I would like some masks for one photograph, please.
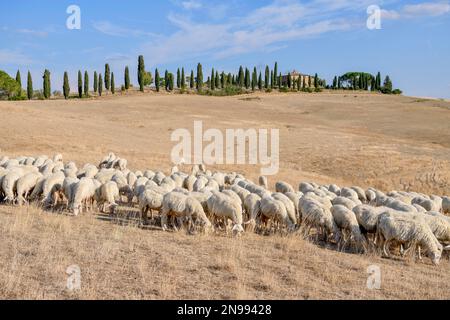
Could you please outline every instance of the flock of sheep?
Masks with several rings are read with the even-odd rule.
[[[418,248],[419,259],[422,251],[437,265],[444,250],[450,250],[450,212],[450,198],[411,192],[393,191],[386,194],[373,188],[365,190],[359,187],[342,187],[301,182],[297,191],[286,182],[276,182],[275,193],[269,190],[266,177],[260,177],[257,184],[236,173],[211,172],[202,165],[194,165],[190,173],[183,173],[175,166],[167,176],[161,171],[132,171],[127,168],[127,161],[111,153],[97,165],[87,164],[79,169],[74,162],[64,163],[61,155],[17,158],[0,157],[0,202],[21,205],[34,201],[47,208],[66,210],[75,216],[85,211],[97,209],[114,214],[119,206],[134,207],[138,206],[143,224],[149,224],[149,216],[155,222],[157,212],[163,230],[185,228],[190,232],[207,232],[223,230],[237,236],[243,232],[269,233],[274,232],[289,233],[300,232],[307,236],[315,229],[314,236],[337,244],[341,248],[351,245],[359,251],[379,248],[386,257],[391,256],[390,250],[394,245],[403,256],[413,248]]]

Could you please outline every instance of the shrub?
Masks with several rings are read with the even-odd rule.
[[[398,89],[394,89],[392,92],[392,94],[399,95],[401,95],[403,93],[402,90]]]

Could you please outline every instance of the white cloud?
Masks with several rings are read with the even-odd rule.
[[[21,52],[9,50],[7,49],[0,49],[0,64],[9,65],[28,65],[32,63],[32,60]]]
[[[400,18],[400,14],[397,11],[393,10],[388,10],[382,9],[381,12],[381,18],[384,19],[392,20],[396,20]]]
[[[156,34],[149,32],[142,31],[137,29],[133,29],[121,27],[113,24],[108,21],[100,21],[94,23],[93,26],[96,30],[102,33],[110,36],[121,37],[142,37],[140,36],[147,37],[151,37],[156,36]]]
[[[434,17],[446,14],[450,12],[450,4],[445,2],[426,2],[417,4],[409,5],[405,5],[398,10],[382,10],[382,18],[392,20],[422,17]]]
[[[402,10],[405,15],[413,17],[418,16],[437,16],[445,14],[450,12],[450,3],[440,2],[435,3],[433,2],[428,2],[424,3],[410,5],[405,5]]]
[[[202,4],[200,1],[192,0],[188,0],[190,1],[183,1],[181,4],[184,9],[189,10],[199,9],[202,8],[203,5]]]

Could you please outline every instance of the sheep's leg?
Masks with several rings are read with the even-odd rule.
[[[147,207],[149,206],[144,206],[146,207],[141,208],[141,220],[143,220],[143,224],[146,225],[148,224],[148,218],[147,213],[149,208]]]
[[[390,245],[391,240],[385,240],[383,246],[383,252],[386,257],[390,258],[390,253],[388,247],[389,243]]]

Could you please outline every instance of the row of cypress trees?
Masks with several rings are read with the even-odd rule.
[[[206,85],[210,90],[223,89],[229,86],[254,90],[272,89],[286,87],[291,89],[295,88],[299,89],[306,86],[305,81],[293,80],[289,74],[287,78],[287,83],[283,83],[281,73],[278,74],[278,64],[276,61],[272,70],[267,64],[263,74],[254,67],[252,71],[241,66],[236,75],[230,73],[220,72],[212,68],[211,75],[207,77]],[[188,82],[186,84],[186,76],[184,68],[178,68],[176,74],[176,87],[181,90],[185,90],[188,85],[191,90],[195,89],[201,92],[204,88],[205,84],[202,64],[198,62],[196,73],[196,77],[194,77],[194,70],[191,70]],[[116,89],[114,74],[111,70],[109,64],[105,64],[105,69],[103,75],[94,71],[93,88],[93,92],[101,96],[104,89],[114,94]],[[154,80],[156,91],[160,91],[162,85],[166,91],[173,91],[175,87],[175,76],[166,69],[164,73],[164,77],[161,77],[158,69],[156,69]],[[138,68],[137,73],[139,85],[139,89],[143,92],[145,87],[153,83],[152,74],[145,70],[145,65],[144,58],[141,54],[138,58]],[[84,79],[81,70],[78,73],[78,80],[77,93],[79,98],[85,97],[89,97],[89,75],[87,71],[84,72]],[[51,95],[50,72],[46,69],[43,76],[43,94],[45,99],[49,99]],[[70,89],[68,72],[64,72],[63,85],[63,95],[67,100],[70,96],[71,89]],[[124,72],[124,82],[123,89],[127,90],[131,87],[129,66],[126,66]],[[33,95],[33,85],[30,72],[28,72],[27,87],[27,95],[28,99],[32,99]],[[314,85],[316,88],[325,84],[320,80],[316,74],[314,78]],[[18,70],[16,79],[21,85],[20,73]],[[312,87],[311,78],[310,80],[308,86]]]

